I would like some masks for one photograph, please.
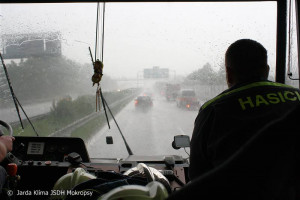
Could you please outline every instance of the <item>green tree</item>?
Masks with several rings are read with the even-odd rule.
[[[220,85],[222,84],[226,84],[226,73],[225,64],[226,63],[222,62],[219,67],[219,69],[216,75],[216,78],[215,83]]]
[[[218,71],[214,71],[212,67],[209,63],[206,63],[203,67],[193,72],[186,77],[186,80],[191,80],[200,82],[202,84],[215,85],[219,85],[226,84],[226,74],[225,67],[224,63],[221,64]]]
[[[213,84],[216,76],[216,74],[209,63],[206,63],[203,67],[193,72],[187,76],[187,79],[190,80],[198,81],[203,84]]]
[[[32,57],[17,64],[13,62],[7,66],[12,85],[17,96],[21,102],[33,102],[40,99],[47,99],[51,100],[57,97],[65,96],[69,94],[78,94],[89,93],[86,91],[93,91],[91,77],[93,74],[93,67],[79,64],[62,56],[53,57],[47,56],[40,57]],[[115,82],[108,76],[104,74],[103,78],[102,87],[109,86],[110,88],[117,87]]]

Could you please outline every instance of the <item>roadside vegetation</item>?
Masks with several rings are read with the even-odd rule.
[[[94,119],[93,119],[88,122],[71,133],[71,137],[79,137],[86,141],[92,136],[105,126],[108,126],[106,118],[104,113],[98,117]],[[128,103],[132,102],[132,99],[130,98],[126,100],[112,108],[111,109],[112,112],[114,116],[125,107]],[[115,124],[115,123],[113,120],[111,115],[107,109],[107,111],[108,118],[111,126]]]
[[[92,87],[92,83],[91,78],[94,72],[92,64],[81,64],[73,61],[63,56],[41,56],[37,57],[31,57],[26,59],[22,59],[19,63],[12,61],[8,64],[6,64],[9,77],[15,94],[22,104],[31,104],[33,103],[49,101],[68,95],[72,96],[94,94],[96,86]],[[0,79],[1,90],[0,91],[0,105],[5,106],[9,106],[1,99],[11,99],[8,85],[2,66],[0,69],[0,75],[3,75]],[[117,83],[104,72],[104,75],[101,81],[101,87],[107,91],[112,91],[118,89]]]
[[[51,111],[47,114],[43,116],[32,121],[33,124],[39,136],[49,136],[50,134],[63,128],[77,120],[89,115],[96,111],[95,96],[89,95],[84,95],[86,96],[81,96],[74,100],[69,96],[61,99],[57,102],[53,101]],[[104,115],[100,115],[100,116],[92,120],[86,124],[78,130],[71,134],[70,136],[87,138],[100,128],[107,123]],[[103,95],[109,105],[110,105],[117,101],[134,94],[134,91],[130,90],[122,90],[124,91],[104,92],[103,91]],[[19,123],[13,126],[15,135],[24,136],[35,136],[36,134],[32,128],[27,120],[24,120],[24,130],[21,129],[21,125]],[[112,111],[114,114],[120,111],[130,100],[125,100],[127,101],[122,102],[113,108]],[[108,114],[109,118],[110,116],[109,112]],[[81,131],[82,128],[85,131]]]
[[[99,114],[95,119],[93,115],[96,111],[96,96],[95,94],[96,86],[92,87],[91,77],[94,73],[92,63],[82,64],[73,61],[63,56],[44,56],[38,56],[22,59],[17,63],[13,61],[6,65],[9,77],[16,96],[20,101],[22,105],[39,103],[44,102],[52,102],[52,106],[50,112],[33,118],[31,120],[39,136],[61,136],[58,130],[62,130],[67,129],[68,136],[87,138],[106,124],[106,119],[104,114]],[[115,115],[130,101],[130,97],[135,94],[136,89],[131,89],[118,91],[118,86],[116,81],[106,75],[104,70],[104,75],[101,81],[101,86],[103,90],[103,95],[109,105],[114,105],[110,108]],[[0,105],[2,108],[6,107],[10,108],[14,107],[4,72],[1,71],[0,83],[1,87],[0,94]],[[19,122],[13,123],[14,134],[18,136],[35,136],[36,134],[27,120],[23,118],[24,131]],[[77,122],[85,118],[84,123],[78,124]],[[72,125],[72,129],[68,128]],[[111,118],[110,114],[107,115]]]

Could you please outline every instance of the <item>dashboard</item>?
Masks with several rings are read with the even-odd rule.
[[[18,171],[17,173],[21,178],[18,184],[18,190],[27,191],[40,189],[38,190],[51,190],[58,179],[64,175],[73,171],[79,167],[83,168],[89,173],[95,175],[99,174],[99,172],[108,171],[122,174],[131,169],[135,168],[141,163],[157,170],[168,179],[172,192],[184,186],[189,181],[187,177],[188,169],[189,165],[188,160],[176,155],[149,156],[131,155],[126,158],[114,158],[110,159],[98,158],[90,158],[84,142],[81,138],[59,137],[26,137],[16,136],[15,138],[13,151],[7,155],[9,162],[17,163]],[[77,163],[69,161],[72,158],[79,159]]]
[[[81,157],[83,162],[90,162],[89,155],[83,140],[81,138],[63,137],[26,137],[16,136],[15,139],[13,148],[12,153],[21,160],[26,161],[30,160],[49,161],[57,161],[61,162],[65,161],[67,155],[73,152],[78,153]]]

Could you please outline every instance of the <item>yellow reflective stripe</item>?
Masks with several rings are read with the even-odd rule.
[[[265,86],[274,86],[279,87],[294,88],[294,87],[284,84],[280,83],[276,83],[272,82],[260,81],[262,82],[257,82],[246,85],[235,89],[227,92],[223,94],[221,94],[210,100],[205,103],[201,108],[204,109],[209,105],[215,101],[219,99],[234,93],[242,91],[248,89],[256,87]]]
[[[246,106],[244,105],[249,104],[252,108],[255,107],[253,103],[251,98],[249,97],[248,96],[246,101],[244,101],[240,98],[238,99],[241,106],[244,111],[246,108]]]
[[[285,99],[292,101],[296,101],[297,98],[293,92],[289,91],[285,91],[284,94]],[[293,97],[290,96],[289,98],[288,95],[289,94],[293,96]]]
[[[280,102],[280,100],[276,93],[268,93],[267,95],[267,99],[268,98],[270,103],[272,104],[276,104]]]

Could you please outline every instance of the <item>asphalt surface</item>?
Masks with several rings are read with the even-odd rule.
[[[184,157],[188,157],[187,153],[183,149],[177,150],[173,149],[171,145],[175,135],[192,135],[194,121],[199,110],[187,110],[177,107],[175,102],[169,102],[162,96],[157,95],[153,97],[153,107],[147,111],[136,110],[133,101],[127,105],[124,109],[115,116],[117,122],[133,153],[137,155],[181,155]],[[126,158],[128,154],[121,136],[115,123],[111,120],[111,129],[106,126],[87,142],[87,147],[91,158]],[[114,144],[106,144],[106,136],[112,136],[113,138]],[[189,147],[185,149],[189,154]]]
[[[26,113],[29,118],[31,119],[34,117],[45,114],[49,112],[52,106],[52,102],[45,102],[43,103],[37,103],[29,105],[24,105],[22,106]],[[10,123],[19,121],[18,115],[14,106],[12,102],[11,103],[11,107],[9,108],[1,108],[0,111],[0,119],[6,122]],[[25,119],[26,119],[26,117],[20,107],[19,106],[20,115],[22,120]]]

